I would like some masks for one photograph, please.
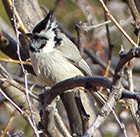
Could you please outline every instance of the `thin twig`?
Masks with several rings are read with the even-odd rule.
[[[31,104],[29,97],[29,95],[28,90],[29,92],[28,87],[27,75],[28,75],[26,70],[25,69],[23,64],[22,61],[20,53],[20,46],[19,42],[20,44],[19,39],[19,32],[17,26],[19,25],[18,23],[20,22],[16,22],[20,20],[19,16],[16,15],[18,15],[15,9],[14,0],[12,0],[11,5],[12,3],[11,7],[12,5],[13,15],[13,20],[16,34],[17,44],[17,52],[21,67],[25,77],[24,76],[25,81],[26,97],[28,103],[31,116],[31,120],[28,116],[28,121],[32,127],[32,129],[33,129],[36,136],[37,137],[39,137],[39,134],[37,129],[35,123],[33,116]]]
[[[131,38],[124,30],[120,25],[110,13],[109,9],[108,9],[103,0],[99,0],[102,5],[108,16],[116,26],[122,33],[127,39],[134,47],[138,47],[138,46]]]
[[[140,128],[140,123],[138,119],[139,119],[136,114],[137,110],[137,102],[134,100],[129,99],[127,100],[126,101],[127,105],[128,103],[129,109],[130,111],[135,124],[138,132],[139,134]],[[129,64],[126,66],[127,77],[129,90],[133,93],[134,91],[133,74],[132,73],[133,66],[133,62],[131,61],[127,63]]]
[[[123,129],[124,135],[126,137],[128,137],[126,133],[126,129],[124,123],[121,122],[115,112],[109,104],[107,102],[107,104],[111,110],[115,118],[121,129]]]
[[[99,64],[98,65],[104,69],[106,69],[106,65],[107,66],[105,62],[103,61],[90,50],[85,47],[84,46],[84,51],[94,62],[95,63]],[[110,67],[109,66],[109,70],[108,70],[111,75],[115,74],[114,73],[114,70]]]
[[[140,21],[140,16],[135,4],[134,0],[127,0],[130,10],[133,16],[135,21]]]
[[[6,59],[8,58],[4,58],[0,57],[0,61],[10,63],[16,63],[20,64],[20,61],[18,60],[12,59],[10,58]],[[23,64],[26,65],[31,65],[31,62],[22,61]]]
[[[102,107],[98,113],[97,117],[96,118],[89,128],[83,136],[84,137],[96,136],[95,132],[102,124],[107,118],[111,112],[112,108],[114,108],[117,104],[117,99],[119,99],[119,94],[117,94],[119,91],[120,95],[122,90],[118,89],[117,90],[114,88],[112,88],[112,91],[107,101],[103,107]]]
[[[34,126],[36,125],[35,123],[34,114],[33,116],[33,111],[30,100],[28,87],[28,83],[27,79],[28,79],[26,74],[24,78],[25,82],[25,88],[27,101],[28,103],[31,116],[31,119]]]
[[[111,67],[111,60],[112,56],[113,46],[111,42],[110,31],[109,30],[109,26],[107,23],[106,25],[107,38],[108,42],[109,48],[108,60],[105,72],[104,76],[108,76],[110,65]],[[107,17],[106,14],[104,15],[105,17],[105,21],[107,21]],[[105,11],[103,12],[105,13]]]
[[[119,23],[121,26],[121,27],[125,27],[129,25],[132,19],[131,15],[130,18],[129,16],[126,20],[122,19],[121,20]],[[109,29],[110,33],[112,33],[118,31],[119,31],[117,27],[114,25],[110,26]],[[101,37],[104,37],[106,35],[106,31],[107,30],[103,29],[102,30],[101,29],[99,33]]]
[[[16,34],[17,46],[17,52],[20,63],[21,67],[23,71],[23,73],[26,73],[26,70],[24,68],[21,57],[20,52],[20,45],[19,38],[20,32],[18,30],[17,26],[19,25],[17,21],[17,17],[15,13],[16,12],[14,4],[14,0],[12,0],[12,4],[11,2],[12,6],[11,4],[13,11],[13,20]]]
[[[14,10],[14,15],[15,17],[13,18],[16,18],[16,21],[18,25],[17,27],[23,35],[24,33],[25,35],[26,37],[26,33],[28,33],[28,31],[23,24],[22,20],[21,19],[18,14],[17,10],[15,8]],[[10,8],[11,9],[13,9],[13,0],[6,0],[8,5]]]
[[[134,19],[135,20],[131,21],[131,24],[134,26],[135,30],[134,32],[137,37],[138,41],[139,40],[139,36],[140,24],[140,13],[138,11],[138,6],[137,8],[136,4],[134,0],[127,0],[127,3],[130,9],[132,15]],[[139,43],[138,44],[139,46]]]
[[[9,128],[14,119],[15,115],[15,114],[17,110],[14,110],[14,113],[13,111],[8,122],[5,129],[4,130],[1,136],[1,137],[5,137],[5,135]]]
[[[109,20],[108,20],[104,22],[96,25],[92,25],[88,26],[83,30],[88,31],[95,29],[99,27],[103,27],[103,26],[108,24],[112,22]]]
[[[25,112],[23,111],[21,111],[23,110],[19,108],[17,104],[12,101],[0,88],[0,92],[4,97],[5,98],[18,110],[23,116]]]

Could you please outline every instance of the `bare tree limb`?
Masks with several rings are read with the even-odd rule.
[[[46,92],[45,92],[39,96],[42,98],[42,96],[45,100],[44,101],[48,103],[46,104],[50,104],[57,96],[62,94],[64,92],[68,90],[73,89],[77,87],[83,87],[88,88],[88,85],[90,85],[90,87],[102,86],[106,88],[109,88],[110,90],[111,86],[111,82],[108,78],[102,77],[95,77],[91,76],[88,76],[84,77],[76,77],[65,80],[56,84],[57,85],[52,86],[52,88]]]

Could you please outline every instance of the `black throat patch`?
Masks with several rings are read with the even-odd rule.
[[[55,47],[59,47],[57,46],[61,45],[61,43],[62,39],[57,37],[56,35],[54,38],[55,43]]]
[[[54,40],[55,44],[55,47],[59,47],[57,46],[61,45],[62,37],[61,39],[58,35],[58,33],[61,33],[59,29],[60,28],[54,28],[53,30],[55,34]]]

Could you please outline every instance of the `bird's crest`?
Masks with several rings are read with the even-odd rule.
[[[33,33],[40,33],[42,30],[45,31],[43,30],[47,31],[51,29],[52,29],[52,30],[57,28],[58,27],[57,22],[53,16],[53,12],[54,11],[50,10],[46,17],[39,23],[37,24],[33,30]]]

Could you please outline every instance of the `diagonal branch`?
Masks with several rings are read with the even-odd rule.
[[[127,39],[134,47],[138,47],[138,46],[131,38],[124,30],[120,25],[111,14],[109,10],[105,4],[103,0],[99,0],[102,5],[108,16],[116,26],[122,33]]]

